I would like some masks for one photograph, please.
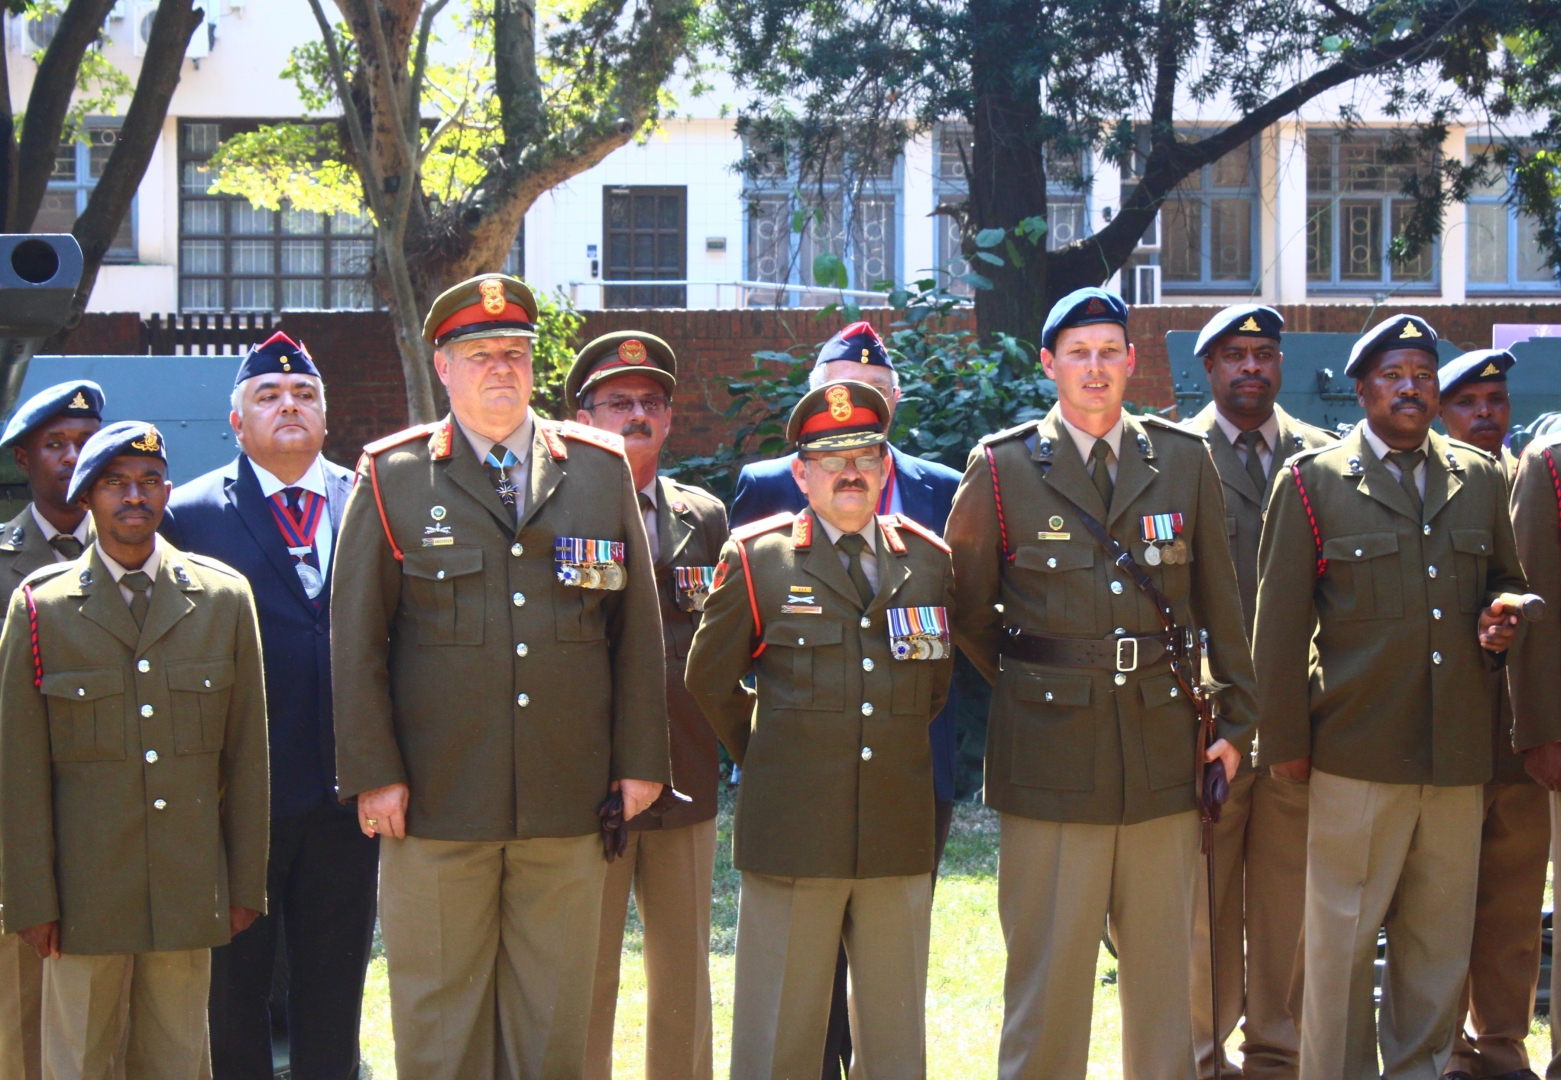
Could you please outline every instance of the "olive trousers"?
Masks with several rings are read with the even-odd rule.
[[[40,1011],[42,992],[42,963],[33,947],[27,944],[16,934],[0,934],[0,1078],[7,1080],[38,1080],[41,1076]]]
[[[1314,770],[1311,776],[1300,1063],[1300,1080],[1438,1080],[1451,1055],[1474,926],[1484,785],[1448,787],[1382,783],[1346,778]],[[1373,990],[1378,933],[1385,926],[1387,941],[1379,1032]],[[1376,1067],[1379,1041],[1383,1068]]]
[[[1122,1018],[1122,1077],[1126,1080],[1192,1080],[1195,1072],[1189,988],[1194,881],[1201,868],[1198,813],[1191,811],[1124,826],[1049,822],[1002,814],[999,868],[999,914],[1007,946],[1004,1017],[999,1050],[999,1080],[1084,1080],[1087,1071],[1092,1011],[1102,927],[1107,926],[1116,951]]]
[[[380,837],[380,923],[387,963],[398,1075],[419,1080],[465,1080],[474,1076],[502,1080],[577,1080],[583,1073],[605,865],[599,834],[578,837],[472,842]]]
[[[647,988],[645,1075],[648,1080],[710,1080],[712,1073],[712,1029],[709,963],[711,902],[717,823],[713,819],[677,828],[629,831],[627,851],[607,867],[603,898],[584,1080],[611,1080],[613,1036],[627,908],[631,889],[644,927],[643,951]]]

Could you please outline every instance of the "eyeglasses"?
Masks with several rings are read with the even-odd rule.
[[[828,473],[841,473],[846,467],[848,462],[853,463],[860,472],[876,472],[881,468],[883,460],[882,455],[864,455],[851,458],[840,456],[812,457],[806,458],[809,463],[817,464]]]
[[[669,408],[669,400],[663,396],[649,396],[640,398],[614,397],[587,407],[591,411],[606,408],[615,416],[627,416],[633,413],[637,405],[646,416],[659,416]]]

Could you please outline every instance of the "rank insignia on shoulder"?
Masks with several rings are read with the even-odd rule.
[[[952,650],[949,619],[946,607],[928,607],[887,608],[887,618],[892,656],[897,660],[937,660],[951,655]]]
[[[680,566],[674,568],[675,583],[679,608],[684,611],[704,611],[709,592],[713,589],[717,568],[713,566]]]
[[[624,566],[625,546],[623,542],[562,537],[555,539],[555,569],[557,579],[564,584],[583,588],[616,591],[626,588],[627,578]]]
[[[794,548],[807,548],[811,546],[812,534],[812,518],[805,513],[797,515],[794,522],[792,539]]]

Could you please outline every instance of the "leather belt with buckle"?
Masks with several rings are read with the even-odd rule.
[[[1193,655],[1193,635],[1189,629],[1178,627],[1156,635],[1109,637],[1102,639],[1086,639],[1053,637],[1011,628],[1006,631],[999,651],[1003,656],[1030,663],[1055,666],[1090,668],[1127,673],[1153,666],[1177,657]]]

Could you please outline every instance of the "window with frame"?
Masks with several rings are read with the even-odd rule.
[[[1544,252],[1537,236],[1537,222],[1532,216],[1520,212],[1512,202],[1512,172],[1506,169],[1501,176],[1472,189],[1467,204],[1467,289],[1472,292],[1556,291],[1561,288],[1556,275],[1546,264]],[[1471,158],[1493,150],[1488,144],[1472,144],[1468,150]]]
[[[371,277],[375,240],[368,214],[324,214],[283,207],[276,211],[256,207],[241,197],[211,194],[215,173],[207,164],[225,137],[253,126],[223,121],[181,121],[179,137],[180,196],[180,311],[194,312],[212,311],[361,310],[376,306]]]
[[[839,160],[827,164],[822,183],[812,174],[805,184],[796,163],[768,162],[761,174],[745,180],[746,272],[749,281],[816,287],[814,259],[831,252],[844,262],[850,289],[873,290],[883,281],[899,281],[898,241],[902,167],[899,160],[870,175],[851,175]],[[818,293],[750,290],[748,303],[761,306],[794,303],[805,305],[832,302],[833,291],[821,286]],[[794,219],[803,225],[800,233],[793,230]]]
[[[1401,195],[1405,179],[1436,168],[1436,156],[1398,143],[1391,132],[1314,130],[1307,134],[1308,216],[1306,230],[1307,277],[1313,288],[1370,291],[1402,287],[1412,291],[1433,291],[1438,285],[1439,244],[1426,245],[1414,259],[1398,261],[1389,258],[1389,245],[1401,234],[1414,209],[1414,201]]]
[[[102,175],[119,135],[118,121],[89,121],[86,143],[64,142],[57,148],[54,165],[33,226],[35,232],[70,233],[77,219],[86,208],[89,197]],[[134,226],[138,201],[134,198],[105,256],[105,262],[133,262],[137,256]]]
[[[1189,174],[1163,201],[1159,212],[1160,246],[1158,254],[1136,254],[1122,270],[1124,282],[1132,273],[1131,267],[1146,263],[1160,265],[1162,289],[1169,292],[1217,292],[1250,290],[1256,284],[1260,262],[1259,241],[1258,143],[1255,139]],[[1149,149],[1147,128],[1138,132],[1139,148],[1122,168],[1122,202],[1129,200],[1145,167]],[[1199,137],[1197,132],[1178,132],[1178,137]],[[1146,234],[1146,243],[1153,234],[1152,227]]]
[[[609,281],[686,280],[687,230],[687,187],[680,186],[604,187],[603,233],[605,245],[604,278]],[[681,308],[687,305],[687,291],[684,285],[661,286],[606,286],[603,306],[610,308]]]

